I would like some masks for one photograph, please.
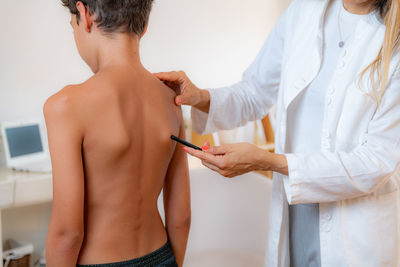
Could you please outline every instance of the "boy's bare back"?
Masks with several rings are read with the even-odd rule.
[[[148,72],[124,68],[111,68],[96,75],[84,85],[85,95],[82,99],[87,99],[82,106],[86,130],[83,152],[86,186],[86,236],[80,255],[80,263],[92,263],[94,258],[102,262],[106,260],[119,260],[123,254],[127,259],[144,255],[161,247],[167,240],[165,229],[157,209],[157,199],[164,185],[164,179],[176,145],[170,139],[171,134],[178,135],[182,123],[178,108],[173,105],[173,92],[167,89]]]
[[[159,248],[168,241],[167,233],[158,211],[157,202],[160,193],[164,186],[171,200],[163,205],[174,208],[173,201],[168,192],[175,192],[174,188],[188,189],[187,164],[185,156],[170,139],[171,134],[183,136],[183,122],[180,108],[174,105],[174,92],[170,90],[156,78],[144,69],[123,65],[107,67],[83,84],[65,88],[49,100],[49,107],[57,103],[69,111],[76,123],[77,131],[83,131],[82,160],[84,180],[84,237],[78,260],[78,264],[90,264],[120,261],[140,257]],[[171,181],[176,178],[181,174],[182,181]],[[55,196],[63,193],[54,191]],[[183,196],[190,193],[182,191]],[[50,140],[53,144],[57,140]]]

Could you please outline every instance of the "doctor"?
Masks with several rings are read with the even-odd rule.
[[[281,18],[271,33],[255,61],[244,74],[242,81],[234,85],[218,89],[201,90],[194,85],[183,72],[157,73],[157,77],[173,88],[179,86],[176,104],[193,105],[192,116],[195,131],[202,134],[233,128],[264,117],[273,104],[277,104],[276,153],[270,153],[250,144],[235,144],[209,148],[207,143],[206,152],[199,152],[186,147],[187,152],[201,159],[204,165],[227,177],[233,177],[254,170],[271,170],[275,172],[271,205],[271,219],[265,266],[333,266],[400,266],[400,76],[398,48],[400,39],[400,0],[295,0]]]

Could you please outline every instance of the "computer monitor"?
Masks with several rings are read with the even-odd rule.
[[[28,123],[2,123],[1,128],[3,139],[3,146],[4,146],[6,162],[8,167],[17,169],[27,164],[45,159],[48,155],[44,148],[44,140],[40,122],[30,122]]]

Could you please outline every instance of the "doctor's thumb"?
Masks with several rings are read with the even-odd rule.
[[[183,95],[179,95],[175,97],[175,101],[176,105],[180,106],[181,105],[191,105],[190,101],[188,101],[187,97]]]
[[[214,147],[210,147],[207,151],[207,152],[212,154],[215,155],[225,155],[227,152],[227,150],[225,146],[212,146]]]

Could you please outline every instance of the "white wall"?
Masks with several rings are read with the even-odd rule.
[[[151,19],[148,33],[142,43],[142,59],[146,67],[153,72],[180,69],[187,71],[195,83],[202,87],[210,87],[228,85],[240,79],[242,73],[255,56],[276,20],[290,0],[156,0]],[[67,84],[81,82],[91,75],[90,71],[80,58],[75,48],[68,13],[57,0],[8,0],[1,3],[0,16],[0,120],[22,120],[41,116],[41,108],[46,98]]]
[[[142,59],[145,66],[153,72],[181,69],[186,71],[195,83],[201,87],[212,87],[228,85],[239,80],[242,73],[254,58],[278,17],[287,6],[290,0],[156,0],[151,18],[148,33],[142,41]],[[61,5],[59,0],[3,0],[0,12],[0,121],[36,119],[42,117],[42,105],[49,96],[67,84],[82,82],[91,75],[90,70],[80,58],[75,48],[72,32],[69,22],[69,14]],[[28,237],[26,238],[42,245],[47,224],[38,224],[23,212],[17,212],[12,215],[13,220],[27,222],[31,220],[36,229],[28,229],[35,233],[29,238],[25,228],[20,230]],[[11,233],[16,233],[20,225],[4,218],[4,229]],[[32,207],[31,213],[48,218],[49,207],[45,208]]]

